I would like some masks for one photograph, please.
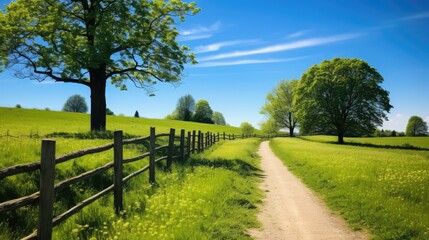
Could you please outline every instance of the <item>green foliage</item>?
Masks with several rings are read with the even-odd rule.
[[[385,112],[389,112],[392,107],[389,102],[388,92],[380,87],[383,80],[382,76],[372,67],[362,60],[343,58],[335,58],[331,60],[326,60],[319,64],[311,67],[304,73],[297,87],[295,103],[297,104],[297,109],[296,113],[300,122],[300,131],[305,134],[338,134],[338,142],[342,143],[344,136],[355,136],[368,135],[374,132],[375,128],[383,123],[383,120],[387,119]]]
[[[282,80],[267,96],[265,105],[261,108],[261,113],[268,115],[272,122],[273,120],[279,128],[289,128],[290,136],[294,136],[294,129],[298,126],[298,122],[294,115],[295,107],[294,98],[295,94],[294,90],[298,84],[299,80],[294,80],[286,81]]]
[[[429,154],[424,151],[376,149],[363,147],[343,146],[306,141],[299,139],[274,139],[269,143],[273,150],[285,163],[292,172],[303,180],[306,184],[320,195],[327,205],[340,214],[356,229],[368,229],[375,239],[429,239],[429,233],[429,180]]]
[[[428,133],[428,128],[427,124],[421,117],[417,116],[411,116],[406,127],[406,135],[409,136],[420,136],[427,135]]]
[[[77,94],[68,98],[68,99],[65,103],[62,110],[67,112],[71,112],[86,113],[88,110],[87,104],[86,103],[85,98]]]
[[[250,123],[246,122],[242,122],[240,126],[241,132],[242,134],[246,135],[250,135],[254,133],[255,129]]]
[[[175,112],[176,114],[177,120],[190,121],[192,120],[193,115],[195,108],[195,101],[192,95],[188,94],[188,95],[183,96],[178,100]]]
[[[27,67],[29,71],[19,71],[18,75],[41,81],[50,78],[58,82],[65,82],[81,84],[87,86],[91,89],[91,112],[94,116],[91,120],[91,130],[104,130],[106,125],[105,104],[105,86],[108,78],[113,85],[125,91],[128,83],[150,91],[156,82],[176,82],[180,80],[185,63],[196,63],[194,54],[190,53],[188,47],[179,45],[176,39],[179,34],[176,25],[178,21],[185,22],[185,16],[196,14],[199,10],[194,2],[186,3],[179,0],[169,1],[126,0],[122,1],[113,1],[109,0],[91,1],[54,0],[50,1],[40,0],[17,0],[8,4],[5,12],[0,12],[0,64],[10,67],[16,64]],[[14,61],[5,61],[8,57]]]
[[[206,100],[199,100],[196,104],[194,116],[193,117],[193,121],[203,123],[208,123],[213,124],[213,120],[212,118],[213,114],[213,110],[211,108],[209,104]]]
[[[261,124],[260,125],[260,129],[262,132],[262,133],[270,135],[271,134],[275,134],[279,132],[280,128],[275,121],[271,118]]]
[[[20,104],[16,104],[15,108],[22,108]]]
[[[212,117],[214,124],[219,125],[224,125],[222,126],[226,125],[226,122],[224,117],[222,113],[216,111],[214,112],[213,113],[213,117]]]
[[[112,111],[108,108],[106,108],[106,115],[114,115],[114,112]]]
[[[135,118],[139,118],[140,116],[139,117],[139,112],[137,110],[134,115]]]

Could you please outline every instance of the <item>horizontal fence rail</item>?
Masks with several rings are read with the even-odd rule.
[[[42,140],[41,154],[41,161],[25,164],[17,165],[0,169],[0,180],[7,177],[39,170],[40,172],[40,182],[39,191],[29,195],[0,203],[0,213],[17,209],[37,202],[39,207],[39,216],[37,230],[22,239],[52,239],[52,228],[56,226],[95,201],[108,193],[113,192],[115,213],[118,214],[123,210],[123,184],[133,178],[149,170],[149,183],[154,185],[156,178],[156,172],[155,164],[166,159],[166,169],[170,171],[173,160],[177,159],[181,161],[185,161],[194,153],[199,153],[210,147],[221,140],[227,140],[242,139],[252,137],[265,138],[274,136],[248,135],[238,135],[222,133],[223,134],[207,132],[180,130],[180,134],[176,135],[176,129],[170,129],[170,133],[162,133],[156,134],[155,128],[151,127],[149,136],[133,138],[134,139],[123,139],[122,131],[118,131],[114,132],[114,142],[100,146],[84,149],[56,157],[55,154],[55,141],[46,139]],[[110,169],[113,169],[113,183],[109,186],[57,216],[53,216],[54,197],[56,193],[71,185],[103,173]],[[55,176],[55,165],[74,159],[88,155],[107,151],[113,149],[114,160],[104,165],[54,184]],[[149,151],[137,156],[123,159],[123,147],[128,144],[142,144],[146,142],[149,144]],[[138,161],[148,157],[149,159],[149,164],[138,170],[126,176],[123,176],[123,165]],[[156,140],[159,138],[168,138],[168,144],[164,145],[156,146]],[[164,151],[166,155],[156,157],[160,151]],[[179,141],[178,145],[175,141]]]

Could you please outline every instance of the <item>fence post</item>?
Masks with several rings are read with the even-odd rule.
[[[204,143],[205,145],[204,141],[205,137],[204,139],[204,133],[201,133],[200,138],[201,139],[200,143],[201,149],[200,148],[201,152],[204,152]]]
[[[40,180],[40,188],[39,209],[38,222],[37,239],[52,239],[52,231],[53,225],[52,221],[53,215],[54,193],[55,164],[55,146],[56,142],[53,140],[42,140],[41,155]]]
[[[208,148],[209,146],[209,132],[207,132],[206,135],[206,142],[205,140],[206,146],[204,147]]]
[[[226,139],[225,136],[226,138],[225,133],[226,132],[223,132],[223,138],[224,142]]]
[[[181,129],[180,142],[180,156],[182,161],[186,160],[185,159],[185,130],[183,129]]]
[[[155,142],[156,138],[155,133],[155,129],[156,128],[152,127],[150,129],[150,143],[149,150],[150,154],[149,159],[149,182],[150,184],[154,184],[155,182]]]
[[[123,167],[123,135],[122,131],[115,131],[114,134],[114,178],[113,182],[114,186],[114,204],[115,212],[118,216],[123,209],[123,181],[122,183],[123,173],[122,169]]]
[[[236,135],[232,134],[232,140],[235,140],[235,136]]]
[[[192,153],[195,153],[195,146],[196,136],[196,132],[194,129],[192,132]]]
[[[167,158],[167,169],[170,170],[171,170],[171,168],[173,157],[174,147],[175,133],[175,129],[171,128],[170,131],[168,147]]]
[[[198,142],[197,147],[198,149],[197,150],[199,154],[201,151],[202,138],[201,133],[202,135],[201,131],[198,131]]]
[[[219,142],[220,140],[220,135],[218,131],[217,135],[217,139],[216,142]]]
[[[190,157],[191,149],[191,133],[192,132],[188,131],[187,138],[187,159],[191,158]]]

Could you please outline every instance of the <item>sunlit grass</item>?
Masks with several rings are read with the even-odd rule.
[[[4,108],[0,107],[0,136],[8,133],[15,136],[28,135],[35,135],[44,136],[55,132],[80,133],[89,131],[90,121],[90,114],[51,111],[8,108]],[[228,133],[241,134],[241,130],[235,127],[179,121],[173,120],[139,118],[119,116],[107,116],[107,124],[106,129],[111,131],[120,130],[132,135],[145,136],[149,134],[150,127],[156,127],[157,133],[167,133],[172,127],[178,130],[183,129],[187,131],[200,130],[203,132]]]
[[[408,147],[412,146],[420,148],[424,148],[429,149],[429,136],[419,136],[417,137],[379,137],[357,138],[347,137],[343,139],[347,143],[370,144],[380,146],[389,146]],[[317,135],[315,136],[302,136],[301,138],[308,140],[320,142],[336,142],[338,137],[334,136]]]
[[[273,139],[270,144],[274,151],[296,175],[302,178],[305,183],[321,195],[327,204],[343,216],[355,228],[361,228],[368,229],[376,239],[429,239],[429,183],[429,151],[398,150],[336,145],[307,141],[300,139]]]
[[[194,156],[190,161],[184,164],[174,164],[172,173],[159,171],[156,188],[144,183],[147,181],[147,173],[128,184],[125,195],[126,209],[122,215],[118,217],[113,214],[111,197],[107,197],[96,205],[87,207],[82,214],[77,215],[55,230],[55,237],[59,239],[251,239],[246,233],[246,229],[258,226],[256,216],[257,210],[255,206],[263,196],[256,186],[259,180],[255,175],[258,171],[257,167],[258,159],[255,154],[259,141],[255,139],[251,140],[237,140],[233,142],[226,142],[203,154]],[[233,145],[239,153],[230,158],[230,149]]]

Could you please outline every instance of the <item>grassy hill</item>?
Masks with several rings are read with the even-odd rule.
[[[0,135],[5,135],[8,130],[10,135],[23,135],[38,134],[42,136],[56,132],[66,132],[70,133],[85,132],[89,132],[90,120],[90,115],[81,113],[59,112],[55,111],[37,110],[10,108],[4,108],[0,107]],[[179,121],[173,120],[139,118],[119,116],[107,116],[107,130],[113,131],[118,130],[122,130],[126,133],[134,135],[144,136],[149,134],[149,128],[155,126],[158,132],[168,132],[170,128],[183,129],[188,131],[197,130],[214,132],[236,134],[241,133],[239,128],[235,127]]]

